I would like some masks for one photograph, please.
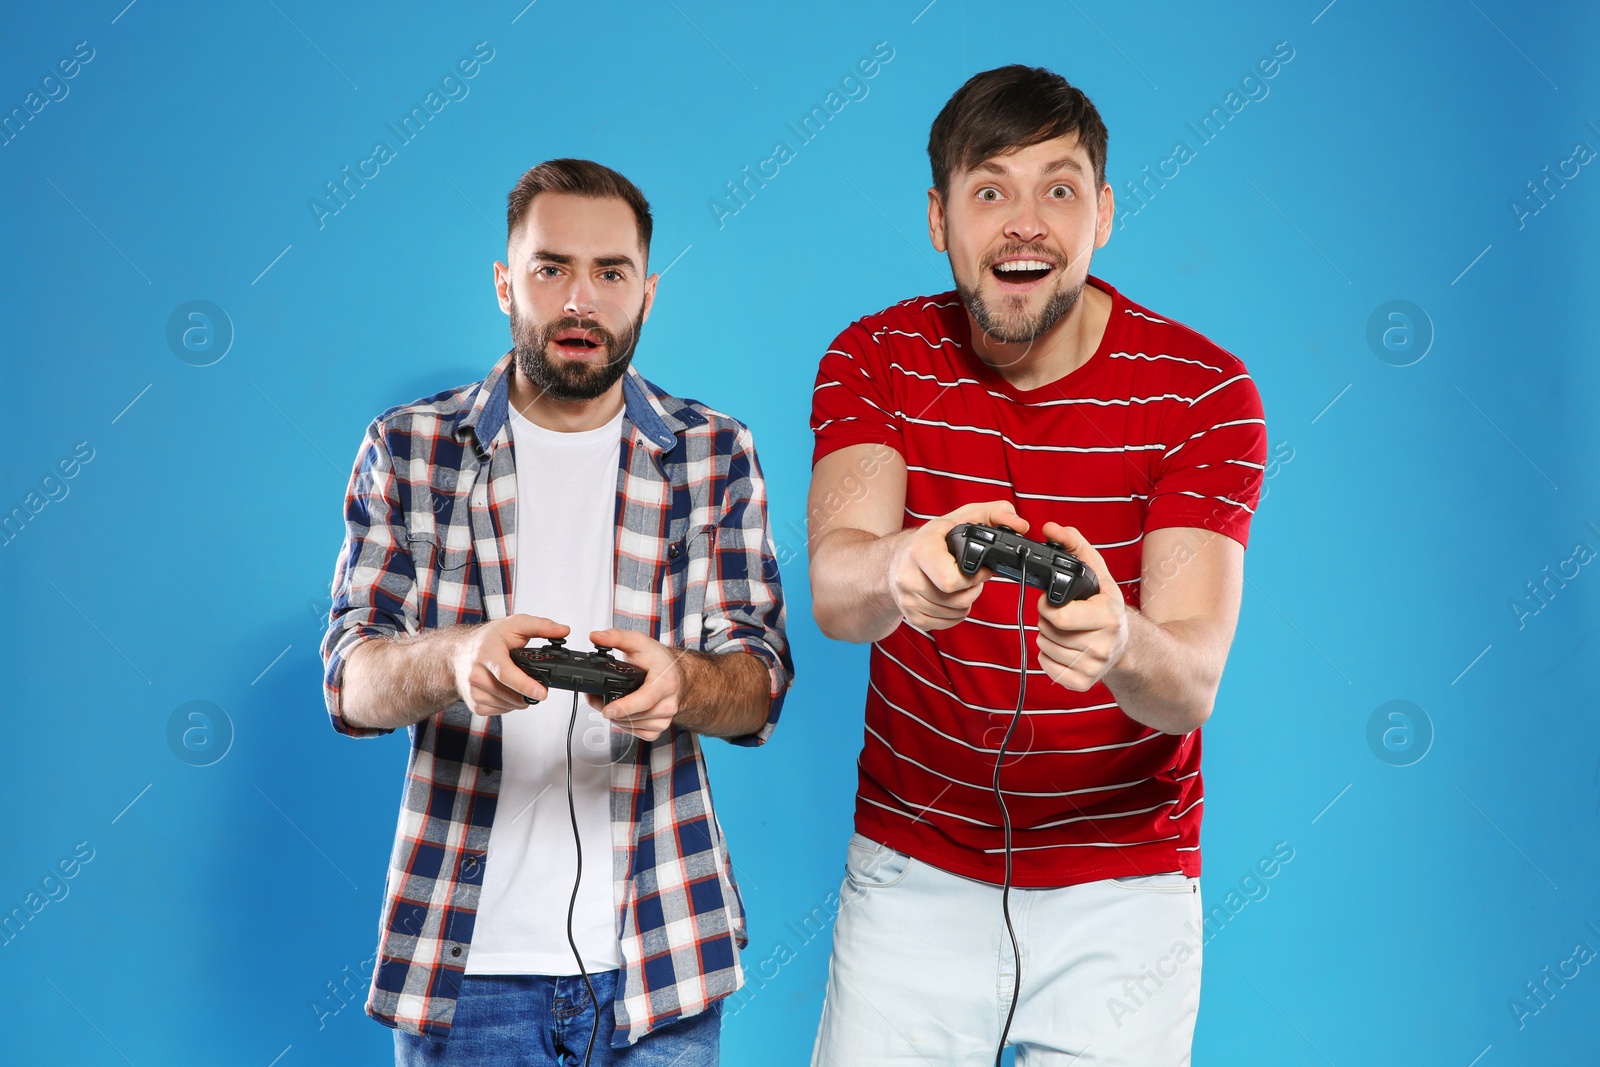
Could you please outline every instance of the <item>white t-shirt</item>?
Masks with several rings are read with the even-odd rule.
[[[566,795],[566,735],[574,694],[551,688],[547,701],[502,715],[503,772],[466,974],[574,975],[578,970],[565,934],[576,859]],[[590,651],[589,632],[612,626],[615,507],[622,413],[600,428],[576,432],[551,431],[528,420],[513,408],[510,412],[517,482],[515,567],[512,612],[544,617],[571,627],[567,647]],[[610,792],[610,725],[580,694],[573,740],[573,790],[583,854],[582,879],[572,931],[588,971],[620,967],[614,892]]]

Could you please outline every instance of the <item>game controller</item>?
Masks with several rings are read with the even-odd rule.
[[[1065,550],[1060,543],[1053,541],[1037,542],[1021,536],[1009,527],[965,523],[956,525],[947,535],[946,542],[962,573],[971,576],[984,566],[996,573],[1043,590],[1049,604],[1059,606],[1069,601],[1085,599],[1099,593],[1099,582],[1092,568]]]
[[[543,646],[512,649],[509,654],[514,663],[528,675],[549,688],[564,689],[599,696],[604,704],[635,691],[643,685],[647,672],[643,669],[612,657],[610,648],[598,647],[593,653],[566,648],[564,639],[552,638]]]

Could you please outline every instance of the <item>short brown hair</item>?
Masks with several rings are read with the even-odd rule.
[[[653,225],[649,204],[639,188],[617,171],[589,160],[562,158],[543,162],[526,171],[508,196],[507,223],[509,242],[522,222],[533,199],[542,192],[559,192],[594,198],[620,198],[633,210],[637,223],[641,245],[648,258]]]
[[[1087,96],[1059,75],[1045,68],[1014,64],[975,74],[952,95],[932,124],[928,146],[934,185],[941,197],[947,196],[952,173],[970,168],[1008,150],[1027,147],[1075,132],[1093,164],[1096,192],[1104,185],[1108,135],[1099,113]]]

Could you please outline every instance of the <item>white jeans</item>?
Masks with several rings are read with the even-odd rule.
[[[813,1054],[812,1067],[992,1065],[1013,992],[1013,954],[1003,921],[1000,887],[952,874],[855,834],[850,841],[822,1020]],[[1021,993],[1008,1039],[1020,1065],[1166,1067],[1188,1064],[1199,998],[1203,920],[1197,879],[1174,873],[1102,880],[1052,889],[1012,889],[1010,908],[1022,959]]]

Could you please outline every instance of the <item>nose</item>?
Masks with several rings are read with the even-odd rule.
[[[586,277],[579,275],[574,280],[567,294],[563,307],[564,314],[584,319],[594,318],[597,311],[596,293],[592,282]]]
[[[1048,231],[1043,218],[1032,199],[1024,197],[1015,201],[1016,206],[1006,221],[1005,230],[1006,236],[1014,240],[1025,243],[1035,243],[1047,236]]]

